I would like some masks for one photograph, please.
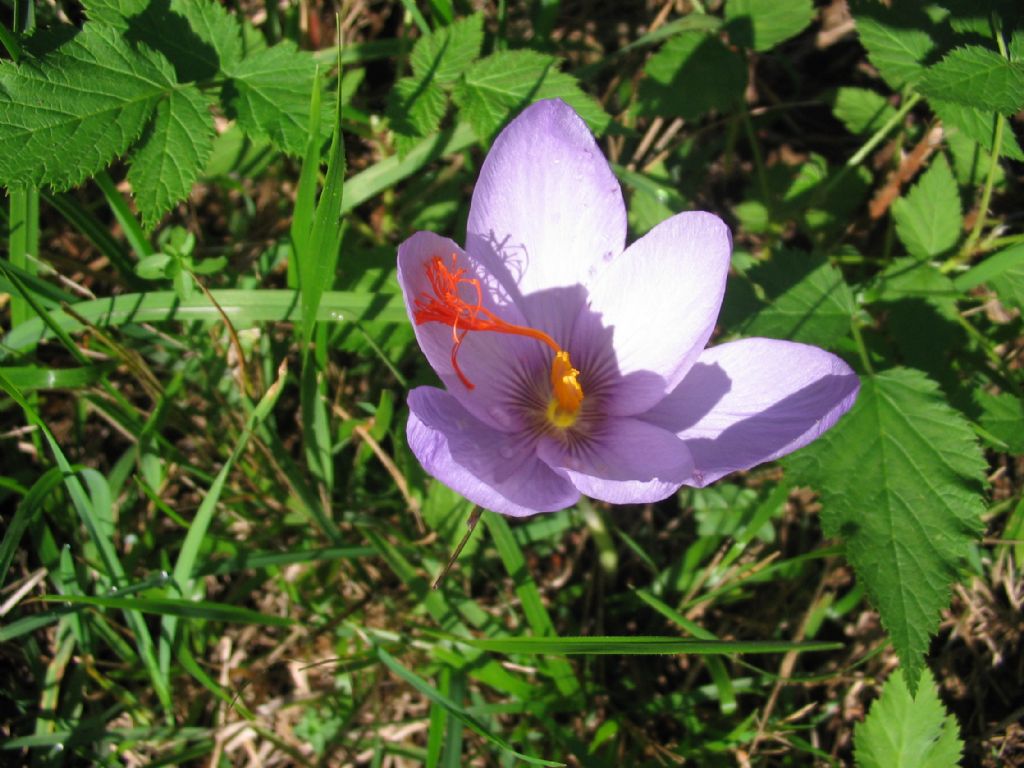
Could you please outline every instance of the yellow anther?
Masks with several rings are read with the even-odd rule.
[[[547,410],[547,417],[554,426],[565,428],[574,425],[584,396],[582,388],[578,380],[579,371],[572,366],[568,352],[560,349],[553,358],[551,373],[552,399]]]

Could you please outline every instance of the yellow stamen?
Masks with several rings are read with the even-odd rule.
[[[554,426],[565,428],[572,426],[575,422],[584,397],[582,388],[578,380],[579,370],[572,367],[568,352],[559,349],[553,360],[551,372],[552,398],[547,410],[547,417]]]

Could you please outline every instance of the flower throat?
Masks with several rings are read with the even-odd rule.
[[[472,390],[474,386],[460,369],[457,357],[462,343],[469,331],[489,331],[529,337],[546,344],[554,353],[550,376],[552,396],[546,415],[549,422],[557,427],[565,428],[574,425],[584,396],[578,379],[579,371],[572,366],[568,352],[564,350],[547,334],[537,329],[508,323],[483,306],[482,290],[479,279],[466,277],[466,268],[457,267],[457,255],[452,253],[450,267],[438,256],[432,257],[424,267],[434,295],[422,293],[416,298],[413,316],[417,325],[433,322],[451,326],[453,343],[451,361],[454,371],[466,388]],[[459,293],[462,283],[473,287],[476,299],[475,303],[467,302]]]

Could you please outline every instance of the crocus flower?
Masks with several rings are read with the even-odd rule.
[[[708,212],[687,212],[671,216],[626,249],[626,214],[620,187],[582,119],[560,99],[530,105],[500,133],[484,163],[471,201],[465,249],[437,233],[417,232],[398,247],[398,277],[419,345],[446,388],[418,387],[409,393],[407,435],[410,448],[428,472],[481,507],[515,517],[560,510],[573,505],[582,494],[612,503],[641,503],[663,500],[684,485],[703,486],[730,472],[775,459],[816,439],[853,405],[860,383],[845,362],[817,347],[784,341],[750,337],[705,349],[721,306],[731,254],[731,235],[723,221]]]

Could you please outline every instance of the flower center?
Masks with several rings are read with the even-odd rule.
[[[452,253],[450,266],[440,257],[434,256],[424,265],[433,295],[423,292],[415,299],[414,318],[417,325],[436,322],[451,326],[453,343],[451,355],[452,366],[463,385],[471,391],[474,386],[460,369],[457,357],[462,343],[469,331],[489,331],[529,337],[546,344],[554,353],[550,377],[552,395],[546,414],[549,422],[556,427],[567,428],[575,423],[584,396],[578,377],[580,372],[572,366],[568,352],[562,349],[548,334],[533,328],[508,323],[483,306],[483,295],[479,279],[466,277],[466,269],[457,266],[457,254]],[[475,302],[466,301],[459,292],[462,284],[471,286],[475,295]]]

